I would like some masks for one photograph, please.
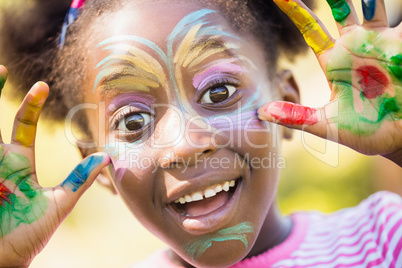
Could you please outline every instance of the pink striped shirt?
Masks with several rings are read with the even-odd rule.
[[[325,214],[318,212],[295,213],[291,215],[294,225],[291,233],[285,241],[277,246],[257,256],[247,259],[236,264],[231,268],[268,267],[294,268],[313,267],[321,268],[332,267],[402,267],[402,200],[400,196],[387,192],[377,192],[355,207],[341,210],[331,214]],[[166,252],[161,251],[154,254],[145,261],[133,267],[155,267],[180,268],[169,261]]]

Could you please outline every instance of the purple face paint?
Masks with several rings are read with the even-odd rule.
[[[148,108],[149,108],[156,102],[156,98],[150,95],[148,95],[138,92],[129,92],[131,93],[127,93],[121,94],[114,98],[109,104],[108,108],[108,112],[111,113],[115,111],[117,109],[124,106],[124,105],[128,105],[131,103],[139,103],[144,105]]]
[[[210,119],[209,120],[210,125],[215,128],[220,129],[241,129],[246,127],[248,129],[262,129],[266,127],[261,122],[257,117],[256,110],[252,111],[245,111],[225,116],[220,116]]]
[[[200,73],[195,75],[193,79],[193,84],[194,88],[199,89],[201,89],[205,87],[205,86],[209,81],[222,76],[222,74],[233,74],[242,75],[245,70],[240,66],[236,64],[232,63],[223,63],[225,64],[220,64],[214,65],[206,70]]]

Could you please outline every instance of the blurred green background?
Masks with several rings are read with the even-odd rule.
[[[293,141],[283,143],[283,155],[286,160],[286,167],[283,171],[278,194],[279,204],[284,214],[302,210],[317,210],[328,212],[355,205],[375,191],[388,190],[402,194],[402,169],[380,157],[367,157],[334,143],[322,140],[301,132],[295,132]],[[141,260],[156,249],[166,247],[137,222],[119,198],[95,183],[84,195],[70,215],[60,227],[47,246],[32,263],[31,268],[127,267],[131,263]],[[78,150],[66,140],[63,127],[55,128],[45,121],[40,121],[36,148],[38,176],[43,187],[56,185],[63,180],[80,160]],[[325,104],[329,98],[329,88],[313,54],[309,52],[296,62],[282,62],[283,67],[293,71],[301,89],[303,104],[317,107]],[[14,100],[12,86],[6,85],[0,104],[0,125],[5,141],[11,134],[11,127],[18,100]],[[317,13],[333,35],[337,38],[336,27],[330,15],[329,8],[320,1]],[[400,21],[402,6],[400,0],[386,0],[389,15],[392,19]],[[0,5],[10,3],[12,0],[1,0]],[[360,7],[358,0],[354,5]]]

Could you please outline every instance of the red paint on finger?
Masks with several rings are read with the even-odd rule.
[[[374,66],[362,66],[357,69],[357,71],[361,78],[359,82],[362,88],[362,95],[369,99],[372,99],[383,94],[389,82],[387,78],[384,73]]]
[[[11,201],[9,199],[10,194],[12,193],[7,187],[0,183],[0,206],[4,203],[2,202],[7,202]]]
[[[273,102],[269,106],[265,108],[264,112],[269,114],[281,123],[288,125],[312,125],[318,122],[317,111],[316,109],[288,102]]]

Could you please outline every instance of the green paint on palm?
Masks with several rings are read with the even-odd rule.
[[[208,248],[212,246],[212,242],[223,242],[231,240],[237,240],[241,241],[244,245],[247,250],[248,246],[247,234],[254,232],[254,228],[250,222],[244,222],[232,227],[217,231],[217,232],[211,235],[205,235],[199,239],[186,245],[188,254],[194,259],[198,259]]]
[[[343,23],[344,21],[349,15],[351,11],[350,7],[346,1],[344,0],[327,0],[327,1],[331,8],[334,19],[339,23]]]
[[[384,98],[383,101],[380,106],[378,118],[377,122],[379,122],[384,119],[387,114],[390,114],[394,112],[398,112],[400,109],[397,104],[395,98]]]
[[[0,238],[10,233],[22,224],[31,224],[41,218],[44,214],[47,208],[48,203],[47,199],[39,189],[30,179],[31,175],[31,167],[30,162],[24,155],[15,153],[6,153],[0,145],[0,178],[2,182],[0,185]],[[17,187],[20,192],[13,192]]]
[[[402,54],[398,54],[390,58],[391,59],[391,63],[388,67],[393,74],[401,81],[402,81]]]
[[[345,130],[357,135],[363,135],[368,136],[373,134],[380,128],[384,121],[389,121],[402,119],[402,86],[401,82],[402,72],[401,68],[402,58],[401,54],[402,50],[402,44],[397,40],[391,40],[384,37],[377,32],[361,30],[349,34],[343,37],[343,45],[334,47],[332,51],[326,67],[327,78],[333,85],[332,89],[337,96],[338,102],[337,110],[332,112],[339,115],[331,119],[333,122],[338,124],[338,129]],[[357,89],[352,87],[353,83],[360,83],[361,78],[356,70],[362,66],[356,62],[362,59],[378,59],[375,64],[376,68],[387,74],[390,80],[384,92],[374,98],[368,99],[362,88]],[[361,90],[360,92],[353,94],[357,90]]]

